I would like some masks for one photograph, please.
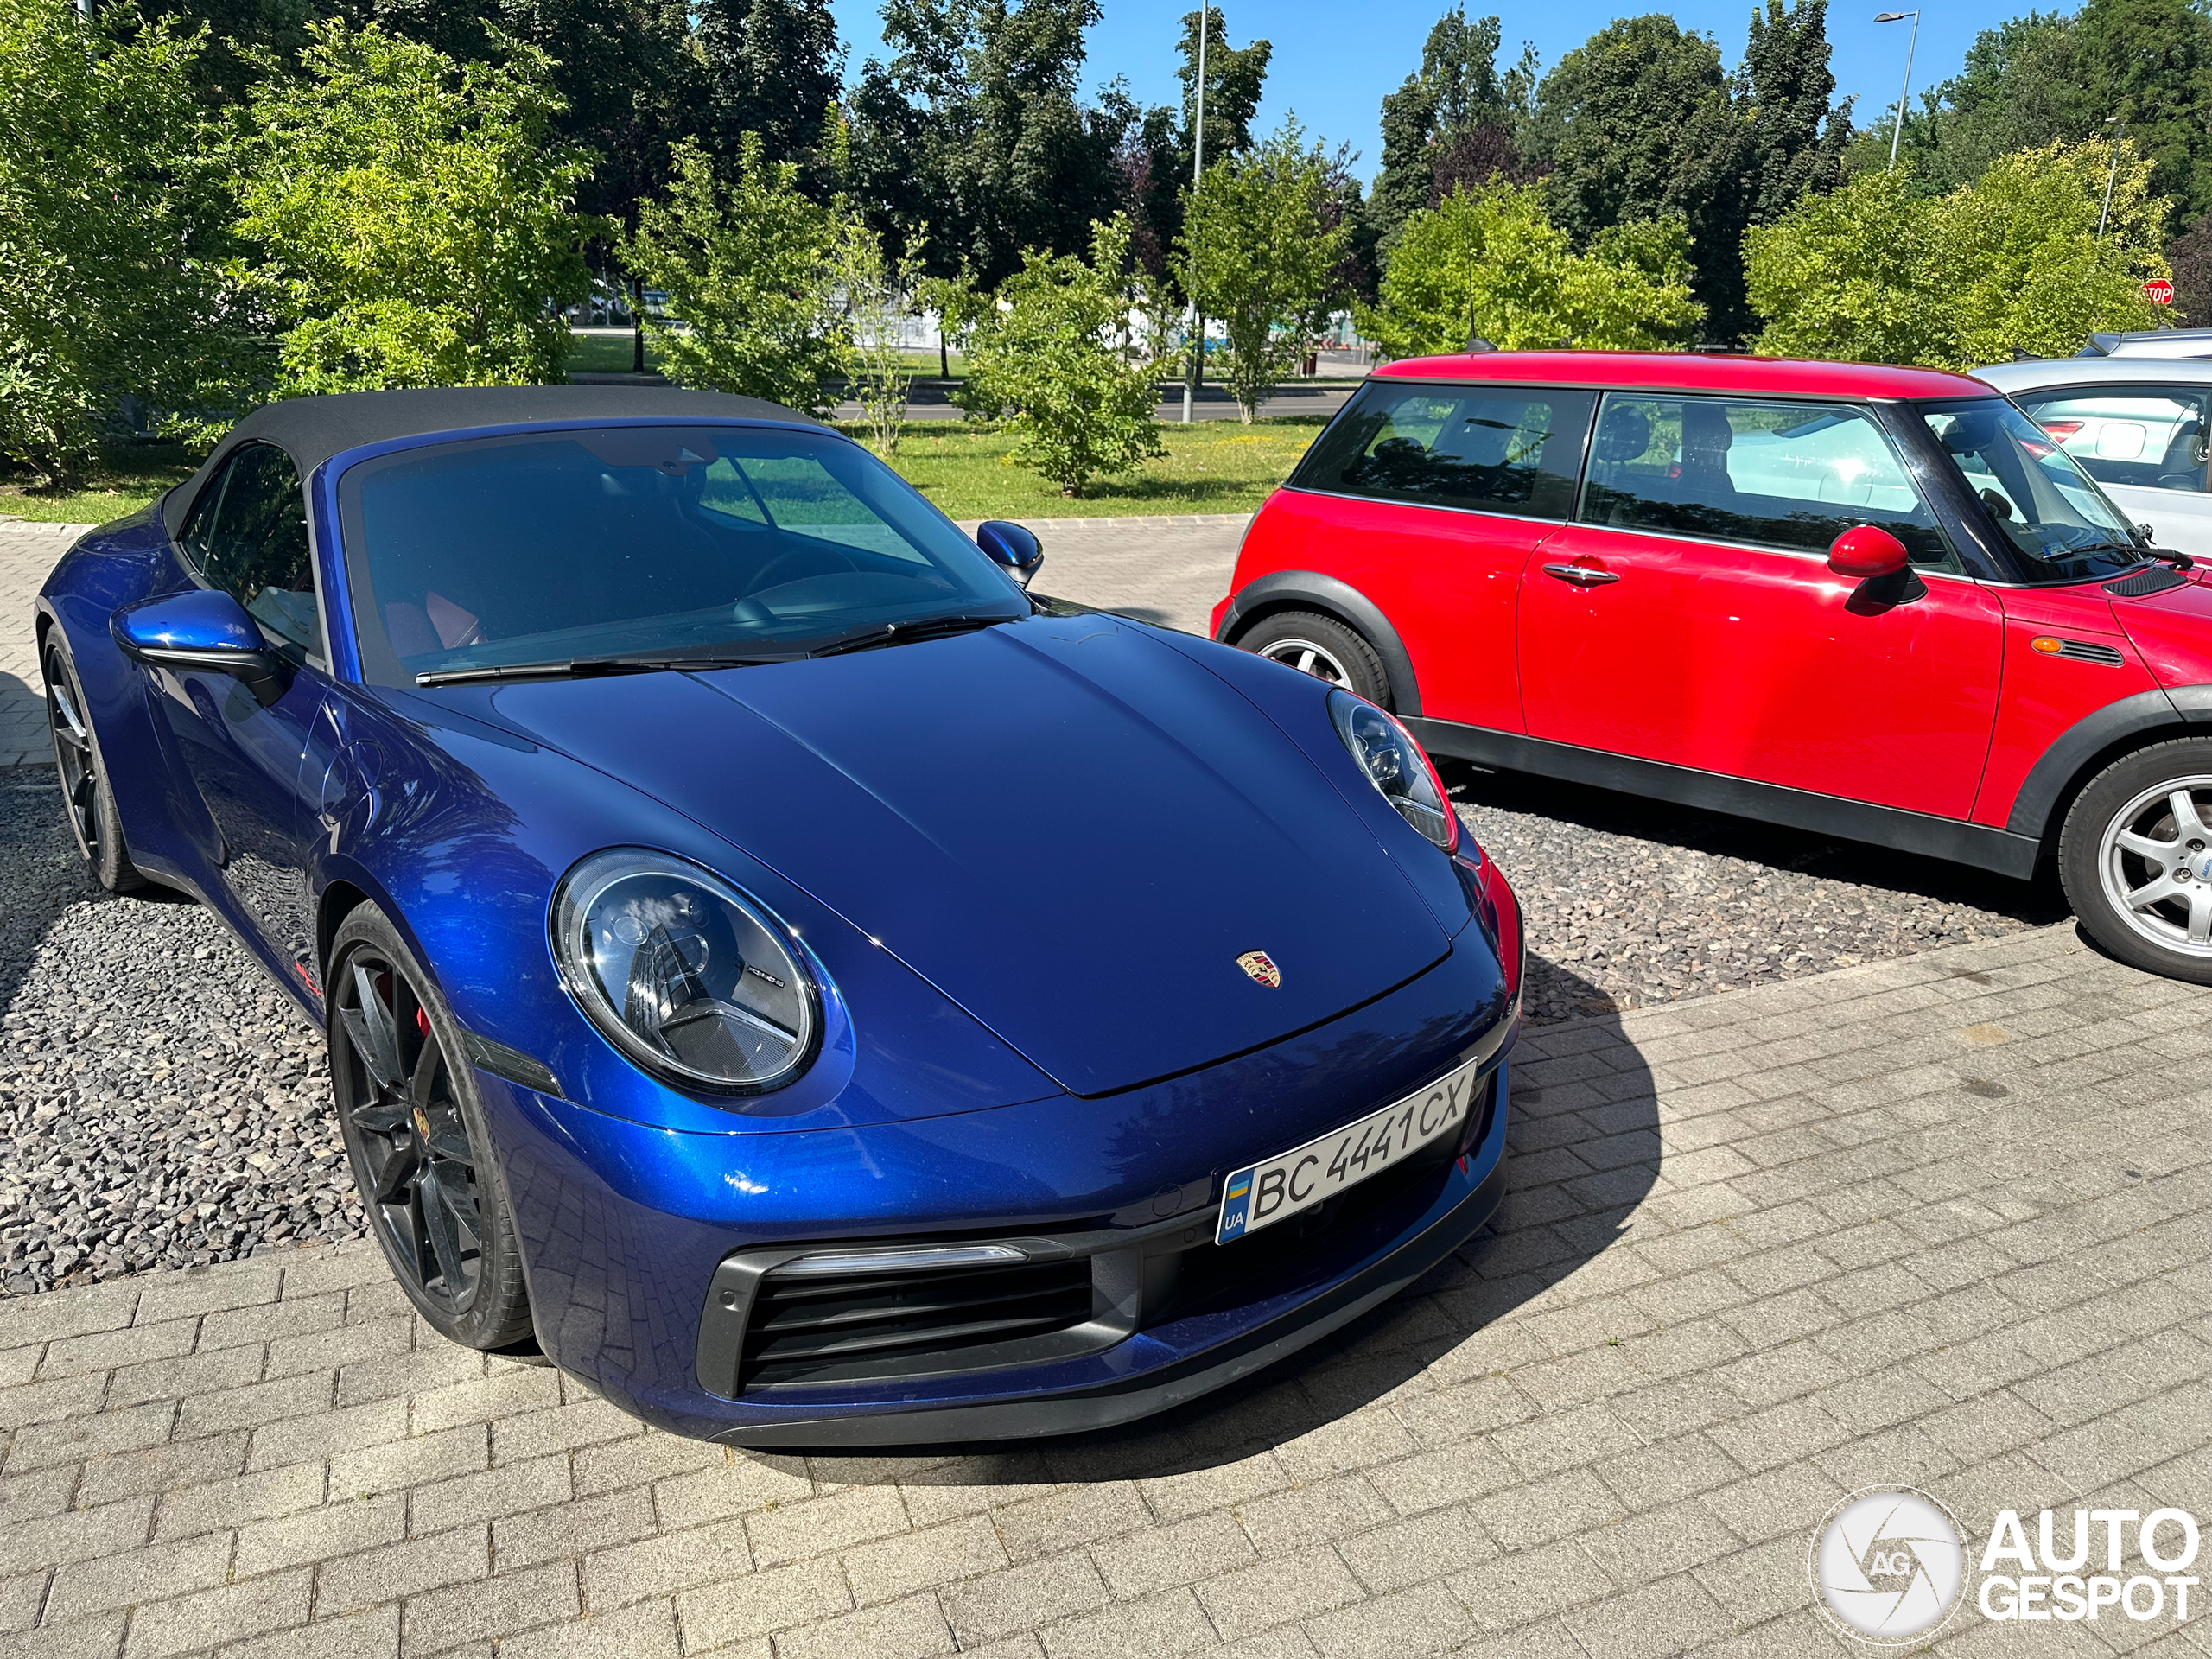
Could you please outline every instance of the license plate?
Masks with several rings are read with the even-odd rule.
[[[1235,1172],[1225,1185],[1216,1241],[1224,1244],[1308,1209],[1403,1159],[1409,1153],[1461,1128],[1478,1096],[1478,1058],[1411,1096],[1274,1159]]]

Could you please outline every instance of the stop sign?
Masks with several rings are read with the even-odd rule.
[[[2169,280],[2163,278],[2152,278],[2143,283],[2143,293],[2153,304],[2166,305],[2172,303],[2175,292],[2173,283]]]

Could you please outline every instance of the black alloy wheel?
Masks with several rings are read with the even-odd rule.
[[[145,879],[130,862],[120,830],[117,807],[101,762],[79,683],[60,639],[58,624],[43,639],[41,655],[47,712],[67,813],[79,852],[94,877],[108,892],[127,892],[145,886]]]
[[[328,1032],[334,1090],[357,1187],[400,1287],[429,1322],[455,1342],[480,1350],[507,1347],[531,1335],[531,1322],[520,1267],[467,1065],[453,1063],[459,1034],[410,954],[384,917],[365,906],[350,914],[340,931],[327,986]]]

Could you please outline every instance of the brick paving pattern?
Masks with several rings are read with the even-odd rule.
[[[2212,992],[2147,977],[2101,958],[2063,926],[1805,980],[1530,1032],[1516,1069],[1510,1195],[1495,1226],[1410,1293],[1295,1367],[1115,1434],[933,1457],[798,1457],[733,1452],[647,1431],[550,1370],[489,1360],[448,1346],[411,1317],[372,1247],[324,1247],[0,1303],[0,1650],[22,1659],[610,1656],[1402,1656],[1800,1655],[1844,1650],[1810,1609],[1809,1529],[1847,1490],[1901,1481],[1931,1490],[1979,1534],[1999,1507],[2212,1508],[2211,1160],[2201,1125],[2212,1096]],[[1991,1626],[1969,1608],[1936,1648],[1961,1655],[2196,1649],[2190,1625]]]
[[[31,625],[33,601],[53,565],[86,527],[0,522],[0,766],[52,762],[43,701],[43,683],[37,664]]]

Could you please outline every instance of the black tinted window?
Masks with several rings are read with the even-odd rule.
[[[1294,487],[1564,520],[1571,504],[1593,397],[1588,392],[1501,386],[1445,386],[1370,382],[1309,452],[1291,480]]]
[[[231,593],[270,633],[320,658],[323,651],[301,480],[289,457],[270,445],[256,443],[240,448],[198,505],[186,529],[186,546],[208,581]]]
[[[1032,607],[1004,573],[924,498],[860,446],[833,435],[772,427],[632,426],[529,434],[410,448],[352,467],[340,480],[340,499],[354,635],[371,682],[411,686],[421,673],[589,657],[727,649],[735,654],[801,652],[889,624],[960,615],[1017,620]]]
[[[1579,515],[1585,522],[1824,554],[1846,529],[1874,524],[1897,537],[1916,564],[1951,563],[1948,545],[1892,444],[1869,411],[1843,406],[1608,394],[1601,409]]]

